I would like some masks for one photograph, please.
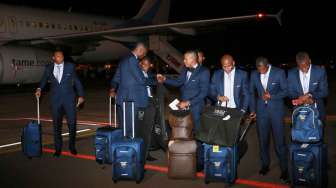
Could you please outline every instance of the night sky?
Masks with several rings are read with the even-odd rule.
[[[334,47],[336,43],[335,30],[336,17],[335,8],[331,2],[317,1],[283,1],[260,1],[244,0],[225,1],[203,0],[197,1],[183,0],[172,0],[170,15],[170,22],[186,21],[190,20],[216,18],[222,17],[255,14],[260,11],[271,13],[277,13],[280,9],[284,9],[283,18],[283,25],[280,27],[276,20],[254,21],[243,23],[228,24],[223,27],[213,28],[209,31],[196,36],[178,37],[172,43],[180,50],[185,50],[195,48],[205,51],[209,63],[217,64],[222,54],[227,53],[233,54],[238,62],[245,64],[253,62],[256,57],[260,55],[267,56],[274,64],[294,62],[296,52],[303,50],[311,54],[313,60],[317,63],[323,63],[336,58]],[[135,15],[140,8],[144,0],[114,0],[109,2],[115,4],[112,6],[106,6],[106,1],[97,0],[86,3],[82,3],[82,1],[68,0],[49,1],[35,0],[7,0],[1,2],[60,10],[66,10],[71,6],[73,12],[88,13],[116,17],[130,18]]]

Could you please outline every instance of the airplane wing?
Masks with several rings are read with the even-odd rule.
[[[40,38],[25,39],[25,41],[29,41],[32,43],[43,43],[44,41],[48,41],[54,43],[67,43],[72,41],[78,41],[78,44],[85,43],[91,41],[112,40],[116,40],[129,42],[131,36],[142,36],[154,34],[158,34],[159,35],[171,33],[186,34],[191,35],[195,34],[193,29],[200,27],[210,27],[219,24],[229,23],[252,20],[270,18],[276,18],[281,26],[281,19],[282,9],[279,13],[275,14],[262,14],[231,17],[214,19],[210,19],[191,21],[171,23],[151,25],[139,26],[128,27],[108,29],[103,31],[89,32],[85,32],[53,36],[49,36]]]

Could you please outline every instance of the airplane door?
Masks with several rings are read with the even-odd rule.
[[[6,24],[7,26],[5,19],[5,18],[0,16],[0,33],[2,33],[6,32]]]
[[[11,33],[16,33],[17,31],[17,21],[15,17],[11,16],[9,17],[8,18],[8,32]]]

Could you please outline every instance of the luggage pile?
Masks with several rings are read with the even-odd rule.
[[[318,111],[315,104],[313,105],[303,105],[295,108],[292,114],[292,123],[291,136],[292,142],[290,146],[290,151],[291,173],[292,180],[291,182],[293,187],[297,185],[307,186],[312,187],[327,187],[328,182],[327,157],[327,145],[323,141],[323,126],[321,120],[320,122]]]
[[[140,183],[144,176],[144,158],[143,160],[144,144],[143,139],[139,138],[135,138],[134,124],[135,120],[134,113],[134,102],[123,102],[123,131],[115,127],[105,126],[107,127],[98,128],[96,132],[95,142],[96,160],[99,164],[112,164],[112,179],[115,183],[120,180],[129,180],[136,181],[136,183]],[[131,123],[126,117],[126,106],[131,106],[132,110],[132,114]],[[132,136],[127,138],[126,131],[126,124],[132,124]],[[110,125],[111,123],[111,97],[110,99]],[[116,112],[116,105],[114,111]]]
[[[196,177],[196,163],[197,159],[196,156],[197,146],[196,142],[193,138],[193,134],[192,132],[193,128],[193,124],[190,110],[177,110],[173,111],[169,114],[169,124],[172,130],[171,132],[171,136],[170,140],[168,144],[168,177],[175,179],[192,179]]]
[[[240,159],[247,150],[247,143],[245,139],[245,136],[251,124],[251,119],[246,116],[238,109],[231,109],[219,106],[209,106],[204,109],[201,119],[201,125],[200,129],[196,131],[196,139],[204,142],[203,146],[204,150],[204,165],[205,183],[207,184],[211,182],[223,182],[229,184],[233,184],[237,177],[237,166]]]

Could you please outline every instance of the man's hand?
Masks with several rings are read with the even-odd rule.
[[[190,107],[190,102],[188,101],[182,101],[178,104],[176,105],[181,109],[186,109],[189,105]]]
[[[166,77],[161,74],[157,74],[156,77],[157,77],[157,81],[160,83],[163,83],[166,79]]]
[[[41,89],[39,88],[37,88],[35,92],[35,97],[38,98],[41,96]]]
[[[250,114],[250,118],[253,119],[257,118],[256,117],[256,113],[255,112],[251,112]]]
[[[228,102],[229,100],[229,98],[225,96],[219,96],[217,97],[218,101],[224,102]]]
[[[301,96],[297,99],[296,100],[298,103],[298,105],[305,104],[310,104],[314,103],[314,101],[310,94],[306,94]]]
[[[267,101],[271,99],[271,96],[269,92],[267,91],[265,91],[262,97],[264,101]]]
[[[109,94],[110,97],[115,98],[117,94],[115,91],[115,89],[110,89]]]
[[[85,100],[84,97],[79,97],[78,100],[76,107],[78,107],[83,103],[84,103]]]

